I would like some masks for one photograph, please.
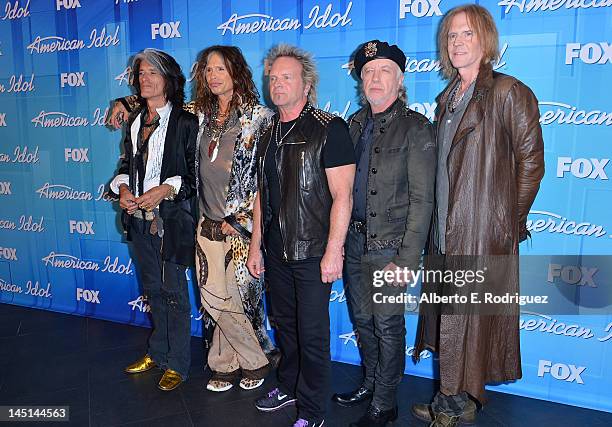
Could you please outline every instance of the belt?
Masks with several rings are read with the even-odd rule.
[[[140,209],[139,209],[134,212],[133,216],[136,218],[147,221],[152,221],[155,217],[155,213],[152,211],[144,211]]]
[[[226,235],[222,232],[221,228],[223,221],[219,221],[213,220],[203,215],[203,218],[201,226],[200,235],[208,239],[208,240],[220,242],[225,240]]]
[[[354,220],[350,222],[349,226],[349,230],[353,230],[357,232],[365,235],[367,232],[366,222]]]
[[[143,221],[143,230],[148,229],[148,232],[153,235],[163,236],[163,221],[159,213],[158,207],[151,211],[147,211],[139,210],[135,211],[132,217],[137,220]]]

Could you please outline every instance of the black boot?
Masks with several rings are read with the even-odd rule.
[[[387,425],[387,423],[395,421],[398,417],[398,407],[396,406],[392,409],[383,411],[376,407],[372,405],[370,405],[365,415],[360,418],[356,423],[351,423],[349,427],[383,427]]]
[[[362,386],[357,389],[353,391],[345,393],[337,393],[333,395],[332,400],[336,403],[342,406],[350,407],[355,406],[363,402],[372,398],[373,392],[364,386]]]

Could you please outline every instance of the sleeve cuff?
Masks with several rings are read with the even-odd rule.
[[[171,186],[174,188],[174,194],[178,194],[182,185],[182,180],[181,176],[176,176],[172,177],[168,177],[163,183]],[[169,200],[168,198],[165,199]]]
[[[119,174],[112,180],[110,184],[110,188],[113,192],[114,193],[118,195],[119,193],[119,188],[121,184],[125,184],[129,186],[129,175],[125,174]]]

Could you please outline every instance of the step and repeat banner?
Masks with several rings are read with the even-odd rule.
[[[436,96],[446,84],[439,76],[435,37],[442,15],[462,0],[269,0],[211,1],[185,0],[4,0],[0,5],[0,302],[148,326],[148,307],[140,291],[136,271],[119,224],[118,201],[107,190],[119,161],[122,134],[104,127],[110,99],[130,94],[130,56],[151,46],[172,53],[189,77],[197,54],[211,44],[239,45],[247,58],[260,91],[264,95],[263,56],[269,48],[280,41],[298,45],[314,53],[320,74],[319,107],[345,118],[358,108],[357,85],[349,58],[359,44],[375,38],[400,45],[407,57],[405,80],[410,107],[433,120]],[[544,288],[558,304],[548,310],[523,308],[520,322],[523,369],[523,379],[515,383],[498,385],[490,389],[612,412],[612,317],[610,307],[612,236],[611,146],[612,0],[495,0],[478,2],[490,10],[500,30],[500,56],[494,65],[497,71],[514,75],[533,89],[539,100],[545,144],[546,175],[528,220],[532,240],[521,245],[523,290]],[[349,321],[342,282],[336,282],[330,297],[333,359],[358,364],[357,338]],[[436,356],[425,350],[416,366],[412,361],[417,316],[407,313],[406,373],[433,377]],[[193,334],[201,335],[200,306],[192,285]]]

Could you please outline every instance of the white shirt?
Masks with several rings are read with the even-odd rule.
[[[151,135],[149,140],[147,161],[145,167],[145,175],[143,183],[144,192],[160,185],[161,168],[163,157],[165,140],[170,114],[172,110],[172,106],[169,101],[165,106],[156,109],[160,119],[159,125]],[[138,133],[140,129],[141,121],[140,113],[135,119],[130,129],[133,148],[133,156],[137,151]],[[125,184],[129,186],[129,174],[119,174],[114,178],[110,184],[110,188],[115,194],[119,194],[119,189],[120,185]],[[165,180],[162,184],[167,184],[173,186],[177,194],[182,184],[182,178],[179,176],[174,176]],[[134,195],[139,197],[138,188],[134,188]],[[138,172],[137,174],[137,182],[139,181]]]

